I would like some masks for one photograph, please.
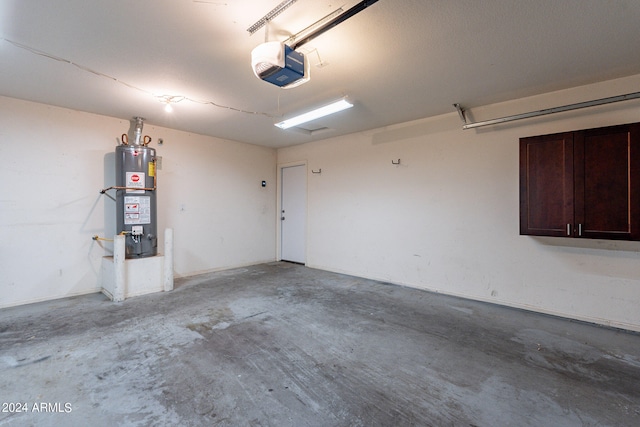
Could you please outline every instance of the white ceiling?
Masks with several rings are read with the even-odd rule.
[[[469,108],[640,73],[640,0],[381,0],[302,47],[311,63],[311,81],[296,88],[284,90],[255,78],[250,65],[250,51],[266,39],[264,28],[252,36],[245,30],[282,1],[276,0],[0,0],[0,95],[127,119],[141,115],[151,124],[270,147],[281,147],[456,111],[451,107],[455,101]],[[270,23],[268,40],[284,40],[341,6],[346,10],[361,0],[299,0]],[[303,131],[277,129],[274,122],[336,99],[346,95],[356,104],[352,109],[308,124],[306,129],[331,128],[313,135]],[[169,115],[155,95],[185,96]]]

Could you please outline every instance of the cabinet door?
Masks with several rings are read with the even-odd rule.
[[[574,137],[575,197],[575,237],[635,240],[640,239],[638,227],[640,223],[640,199],[639,195],[640,183],[640,170],[639,166],[640,153],[638,124],[587,130],[576,132]]]
[[[573,234],[574,203],[573,132],[558,134],[532,137],[520,139],[520,234],[527,235],[554,236],[565,236]]]

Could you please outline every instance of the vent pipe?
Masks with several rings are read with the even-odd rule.
[[[134,120],[135,120],[135,124],[134,139],[133,145],[137,146],[141,145],[142,135],[142,130],[143,126],[144,118],[140,117],[135,117]]]

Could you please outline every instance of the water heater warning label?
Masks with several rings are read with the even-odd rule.
[[[141,189],[145,188],[146,177],[145,173],[141,172],[126,172],[126,186],[127,188],[126,193],[144,193],[144,190],[135,190],[136,187]]]
[[[124,196],[124,224],[151,224],[151,202],[149,196]]]

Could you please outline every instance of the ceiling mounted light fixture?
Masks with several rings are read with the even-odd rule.
[[[158,95],[160,96],[156,96],[161,103],[166,104],[164,108],[165,112],[170,113],[173,111],[173,104],[180,102],[185,99],[187,99],[183,96],[167,95]]]
[[[282,129],[286,129],[326,116],[353,107],[353,104],[347,101],[346,97],[327,105],[285,120],[274,125]]]

